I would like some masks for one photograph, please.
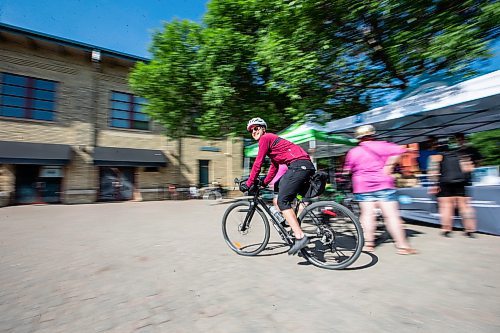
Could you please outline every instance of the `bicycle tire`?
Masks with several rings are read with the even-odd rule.
[[[243,232],[240,230],[241,226],[244,221],[250,207],[250,202],[238,202],[231,205],[224,214],[222,222],[222,231],[224,239],[230,248],[239,255],[248,256],[255,256],[265,249],[269,241],[270,235],[270,228],[268,220],[263,211],[259,208],[257,208],[250,222],[249,230]]]
[[[305,233],[310,239],[309,245],[301,250],[304,257],[312,264],[318,267],[335,270],[343,269],[354,263],[358,258],[362,250],[364,244],[363,231],[360,222],[349,209],[333,201],[320,201],[307,206],[300,215],[301,226]]]
[[[350,200],[352,201],[347,205],[343,205],[347,208],[353,213],[355,217],[359,218],[361,211],[360,207],[359,202],[354,201]]]

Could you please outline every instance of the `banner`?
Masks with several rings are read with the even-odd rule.
[[[475,211],[477,222],[477,231],[483,232],[496,235],[500,235],[500,199],[500,186],[476,186],[466,187],[471,196],[471,204]],[[397,190],[401,217],[405,219],[434,224],[441,224],[439,215],[437,198],[427,193],[428,188],[422,187],[416,187],[412,188],[400,188]],[[462,227],[461,216],[455,216],[454,221],[454,227]]]

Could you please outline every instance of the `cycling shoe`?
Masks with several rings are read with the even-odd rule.
[[[304,237],[300,239],[296,239],[294,243],[288,252],[289,255],[294,255],[298,253],[302,248],[306,247],[309,242],[309,240],[307,236],[304,236]]]

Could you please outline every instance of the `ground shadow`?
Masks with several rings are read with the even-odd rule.
[[[363,252],[360,256],[364,254],[366,254],[371,258],[370,262],[367,263],[363,265],[355,267],[351,266],[356,264],[356,262],[355,262],[350,266],[346,268],[342,269],[338,269],[337,271],[342,271],[357,270],[369,268],[377,264],[379,260],[378,261],[378,257],[375,254],[367,252]],[[296,264],[299,265],[305,266],[309,265],[314,266],[310,262],[305,259],[304,260]],[[325,269],[327,268],[324,268],[319,267],[317,268]],[[302,257],[300,253],[298,254]]]
[[[392,237],[390,235],[386,229],[382,229],[384,230],[377,230],[375,238],[375,247],[385,243],[392,243],[393,241]],[[407,238],[414,238],[418,237],[423,234],[426,234],[423,232],[411,229],[405,229],[405,233]]]
[[[406,225],[410,224],[415,225],[422,226],[428,228],[437,229],[441,231],[441,224],[437,224],[426,222],[419,221],[405,218]],[[454,224],[452,230],[455,231],[464,231],[464,227],[461,225],[458,226]],[[476,231],[477,234],[483,234],[487,235],[498,236],[497,234],[481,231]],[[456,216],[455,214],[455,218],[454,222],[456,220]]]
[[[279,255],[287,253],[288,249],[289,249],[289,245],[279,242],[269,242],[266,248],[260,253],[255,256],[258,257],[263,257]],[[276,252],[267,253],[270,251],[274,251]]]
[[[372,259],[368,263],[361,266],[355,267],[351,266],[344,269],[345,270],[349,271],[352,270],[357,270],[369,268],[377,264],[379,260],[377,256],[375,254],[367,252],[362,252],[362,254],[366,254]],[[357,263],[355,262],[353,265],[354,265]]]

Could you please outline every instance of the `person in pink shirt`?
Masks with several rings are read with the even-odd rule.
[[[278,168],[278,170],[275,176],[269,184],[269,187],[272,187],[274,194],[275,194],[273,200],[273,204],[279,211],[279,208],[277,202],[278,195],[279,191],[279,182],[281,178],[286,172],[288,168],[286,164],[280,164]]]
[[[295,255],[308,244],[309,240],[301,228],[298,222],[297,217],[292,207],[292,203],[298,194],[304,194],[307,190],[309,186],[309,180],[316,170],[308,154],[299,146],[272,133],[266,132],[267,126],[266,122],[260,118],[252,118],[247,125],[247,129],[251,134],[253,139],[258,141],[259,147],[258,153],[251,170],[250,175],[246,183],[240,184],[240,189],[244,192],[252,192],[256,180],[260,172],[263,163],[266,156],[270,158],[271,164],[268,173],[263,182],[265,188],[274,178],[278,172],[279,166],[283,164],[287,166],[287,170],[280,180],[277,204],[279,209],[290,226],[295,236],[295,242],[287,253],[290,255]]]
[[[406,149],[393,143],[374,140],[375,128],[371,125],[364,125],[356,129],[356,138],[360,140],[359,145],[349,151],[345,159],[344,172],[352,174],[354,199],[360,203],[360,221],[363,227],[364,233],[365,245],[363,250],[367,252],[373,252],[375,244],[375,231],[376,227],[375,208],[379,207],[382,212],[387,229],[395,242],[398,254],[406,255],[418,253],[415,249],[411,248],[406,238],[403,223],[400,217],[394,179],[392,175],[394,166]]]

